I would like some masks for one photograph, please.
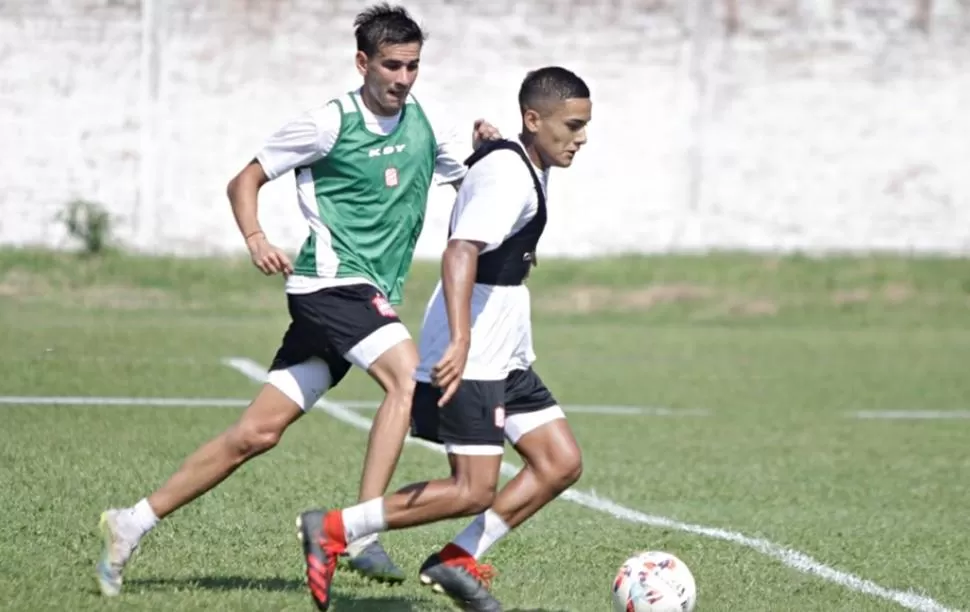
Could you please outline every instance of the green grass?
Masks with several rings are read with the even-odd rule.
[[[967,410],[970,396],[970,262],[880,257],[857,259],[769,258],[728,254],[705,257],[624,258],[584,263],[542,260],[532,280],[538,370],[565,404],[634,404],[708,410],[708,417],[570,416],[585,454],[585,473],[577,487],[640,511],[765,538],[885,587],[924,593],[952,609],[970,603],[970,421],[861,421],[845,416],[855,410]],[[0,407],[0,476],[5,498],[0,510],[0,607],[12,610],[311,610],[293,525],[294,515],[309,506],[349,504],[355,495],[366,434],[317,412],[293,426],[277,449],[245,466],[221,486],[157,526],[130,567],[123,597],[106,602],[96,593],[92,569],[98,551],[97,516],[106,506],[134,503],[167,477],[189,451],[234,420],[237,408]],[[0,394],[251,398],[256,386],[219,362],[228,355],[269,362],[287,320],[280,280],[262,278],[245,260],[186,260],[110,255],[102,258],[7,249],[0,258]],[[699,611],[896,610],[896,605],[802,573],[749,549],[691,534],[630,523],[560,500],[498,545],[488,558],[501,572],[494,591],[510,610],[606,611],[612,573],[629,552],[642,549],[670,550],[688,562],[699,583]],[[449,610],[414,580],[398,588],[379,587],[340,573],[334,610]],[[459,530],[461,520],[386,535],[387,547],[412,576],[425,556]],[[446,473],[444,458],[423,448],[408,447],[392,486]],[[435,264],[417,265],[401,312],[414,333],[436,277]],[[338,399],[379,399],[375,384],[355,372],[332,395]]]

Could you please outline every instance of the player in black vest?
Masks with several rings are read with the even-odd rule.
[[[547,222],[546,183],[550,167],[567,168],[586,139],[585,128],[591,117],[590,91],[580,77],[560,67],[546,67],[528,74],[518,94],[523,126],[519,141],[503,140],[484,145],[465,162],[470,168],[457,196],[442,265],[442,279],[429,304],[421,334],[421,357],[412,411],[412,435],[444,444],[453,476],[412,485],[396,493],[341,510],[303,512],[298,521],[307,565],[307,581],[318,608],[328,610],[331,586],[338,559],[350,541],[372,534],[476,514],[473,522],[450,543],[428,558],[420,570],[421,581],[452,597],[465,611],[501,612],[501,604],[488,592],[492,569],[477,562],[490,547],[577,481],[582,469],[581,454],[561,407],[533,369],[529,293],[524,283],[536,261],[535,250]],[[501,491],[497,491],[501,459],[506,440],[521,454],[525,467]]]
[[[495,250],[479,254],[475,283],[493,286],[509,286],[520,285],[528,276],[530,270],[536,263],[536,248],[547,222],[546,201],[543,185],[532,163],[521,146],[507,139],[497,139],[484,144],[464,162],[469,168],[491,153],[501,150],[512,150],[520,156],[532,179],[537,195],[537,212],[521,229],[505,239]]]

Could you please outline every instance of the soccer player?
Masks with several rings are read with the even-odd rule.
[[[488,590],[492,569],[477,562],[495,543],[574,483],[581,476],[581,453],[561,408],[532,367],[535,357],[532,346],[529,291],[523,283],[535,261],[535,250],[547,220],[546,185],[551,167],[567,168],[586,141],[586,127],[591,118],[590,90],[580,77],[560,67],[546,67],[527,74],[519,91],[522,129],[518,142],[503,140],[484,144],[466,161],[470,168],[460,188],[452,214],[449,240],[443,255],[441,281],[429,301],[420,336],[420,362],[412,415],[412,435],[445,444],[452,477],[410,485],[393,494],[340,510],[304,512],[298,519],[309,589],[318,609],[327,610],[337,558],[351,541],[371,534],[475,514],[473,522],[450,543],[427,559],[419,571],[422,583],[436,586],[467,610],[493,612],[502,608]],[[506,438],[523,458],[525,467],[496,495],[500,466]]]
[[[327,391],[338,384],[353,364],[366,371],[386,392],[371,430],[359,491],[359,501],[378,499],[385,493],[408,431],[418,356],[414,342],[395,312],[423,223],[429,190],[436,174],[438,184],[459,184],[467,169],[462,161],[472,150],[437,129],[440,117],[430,117],[409,92],[417,76],[425,33],[403,8],[379,4],[360,13],[356,20],[356,66],[363,78],[363,86],[299,117],[271,136],[254,158],[228,185],[228,196],[237,223],[256,266],[267,275],[284,273],[291,321],[269,370],[268,381],[235,424],[196,450],[161,487],[129,508],[106,510],[100,521],[106,543],[96,573],[103,594],[110,596],[120,593],[123,569],[144,536],[163,518],[207,492],[248,460],[275,447],[285,430]],[[299,204],[310,228],[309,235],[293,264],[282,250],[269,243],[258,222],[257,195],[263,185],[293,170],[295,174]],[[375,538],[363,538],[348,547],[350,567],[368,577],[391,582],[403,582],[404,576]],[[474,145],[499,136],[494,127],[480,119],[473,130]]]

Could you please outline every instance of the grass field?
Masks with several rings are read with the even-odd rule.
[[[585,454],[585,474],[575,489],[637,512],[731,532],[731,541],[673,527],[637,523],[560,499],[496,547],[487,559],[501,571],[493,590],[511,611],[607,611],[611,577],[628,553],[642,549],[670,550],[689,564],[699,584],[699,611],[867,611],[904,609],[892,597],[914,609],[955,610],[970,604],[970,419],[858,419],[856,411],[970,411],[970,262],[945,260],[718,257],[630,258],[587,263],[542,261],[532,280],[538,370],[566,406],[613,405],[669,408],[671,416],[573,413],[571,419]],[[234,420],[240,408],[94,406],[7,405],[0,407],[0,482],[5,495],[0,510],[0,606],[12,610],[310,610],[293,523],[296,514],[309,506],[348,504],[355,495],[366,433],[319,411],[294,425],[276,450],[242,468],[225,484],[156,527],[129,568],[124,596],[108,601],[97,595],[92,568],[99,550],[97,516],[105,506],[134,503],[165,479],[189,451]],[[280,280],[263,278],[245,261],[152,259],[112,255],[99,259],[10,249],[0,253],[0,396],[250,398],[258,386],[222,361],[230,356],[268,363],[286,321]],[[386,546],[415,579],[397,588],[375,587],[349,574],[338,574],[335,610],[450,610],[415,580],[419,562],[463,525],[457,521],[386,535]],[[393,485],[447,473],[444,458],[424,447],[408,446]],[[403,312],[414,333],[437,270],[430,263],[416,267]],[[378,400],[376,385],[356,372],[330,398],[337,400]],[[774,558],[764,542],[752,548],[737,543],[739,534],[777,544]]]

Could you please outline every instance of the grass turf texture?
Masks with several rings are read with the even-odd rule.
[[[970,264],[964,261],[878,257],[822,259],[720,255],[705,257],[621,258],[587,263],[543,260],[532,277],[537,369],[564,404],[616,404],[709,410],[706,418],[574,414],[570,418],[585,453],[585,473],[578,486],[640,511],[762,537],[889,588],[922,592],[953,608],[970,602],[970,453],[970,421],[864,421],[845,416],[856,410],[967,410],[970,396]],[[131,504],[163,481],[196,446],[232,422],[238,408],[0,406],[0,478],[5,493],[0,513],[0,601],[5,609],[142,610],[310,610],[293,522],[297,513],[310,506],[350,504],[355,495],[366,434],[318,412],[295,424],[277,448],[240,469],[219,488],[157,526],[129,567],[122,597],[106,601],[97,594],[92,568],[99,550],[97,514],[108,505]],[[265,279],[244,260],[188,260],[111,255],[96,259],[38,251],[5,250],[0,259],[0,394],[251,398],[257,386],[219,361],[231,355],[269,363],[287,320],[280,279]],[[896,605],[798,572],[752,550],[686,533],[628,523],[567,502],[556,502],[496,547],[486,559],[501,570],[494,591],[510,610],[607,610],[611,577],[628,553],[645,548],[672,551],[690,564],[699,585],[699,610],[896,610]],[[372,585],[348,573],[337,574],[334,610],[450,610],[415,579],[419,563],[466,523],[451,522],[385,535],[388,550],[414,579],[397,589]],[[443,456],[408,446],[391,487],[447,474]],[[436,264],[416,265],[401,313],[416,335],[423,306],[436,280]],[[375,401],[381,396],[367,376],[355,371],[330,398]]]

